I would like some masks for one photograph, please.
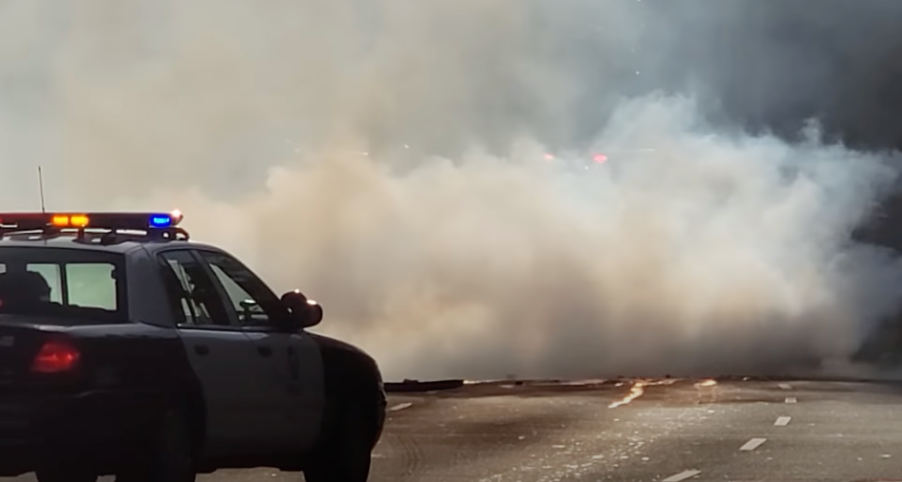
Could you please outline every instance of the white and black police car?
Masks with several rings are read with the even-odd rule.
[[[183,215],[175,213],[0,213],[0,477],[35,472],[39,482],[87,482],[109,474],[121,482],[184,482],[221,468],[273,467],[287,471],[303,471],[307,482],[364,482],[368,477],[371,451],[382,433],[386,401],[381,375],[374,359],[349,344],[304,331],[322,321],[323,309],[296,290],[279,297],[239,260],[217,247],[192,242],[179,224]]]

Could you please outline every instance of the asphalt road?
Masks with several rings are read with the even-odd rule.
[[[385,435],[375,451],[372,482],[458,482],[655,481],[829,481],[902,480],[902,384],[888,384],[783,380],[656,380],[646,381],[627,380],[576,384],[478,384],[443,393],[391,396],[390,416]],[[225,471],[200,478],[206,482],[303,481],[300,475],[263,470]],[[4,480],[34,480],[25,477]]]

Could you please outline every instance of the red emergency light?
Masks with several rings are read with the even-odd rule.
[[[38,212],[0,213],[0,230],[7,231],[15,230],[78,229],[141,230],[164,229],[176,227],[183,218],[182,213],[177,210],[170,213],[128,212],[115,213],[93,212],[54,212],[50,213]]]

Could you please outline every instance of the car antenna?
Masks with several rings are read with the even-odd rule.
[[[42,168],[39,164],[38,168],[39,186],[40,195],[41,207],[42,214],[46,214],[45,201],[43,181]]]

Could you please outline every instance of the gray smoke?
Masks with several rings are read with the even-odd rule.
[[[831,6],[805,17],[789,1],[779,7],[750,2],[684,2],[568,1],[547,2],[354,0],[249,2],[95,1],[67,9],[14,0],[0,7],[0,148],[5,175],[1,198],[7,210],[37,207],[35,167],[43,164],[51,209],[182,209],[195,238],[225,246],[253,266],[279,291],[298,287],[325,305],[326,319],[318,330],[357,342],[379,358],[389,378],[441,376],[568,376],[752,371],[777,368],[796,358],[848,356],[874,322],[896,309],[901,279],[893,256],[850,240],[850,234],[896,178],[893,156],[866,148],[894,145],[870,96],[892,40],[862,45],[854,29],[832,26],[830,18],[887,20],[887,2],[847,12]],[[605,168],[586,173],[562,169],[557,161],[588,158],[594,152],[632,152],[653,147],[654,156],[613,155]],[[860,92],[832,81],[852,71],[866,79]],[[876,23],[868,31],[887,36],[891,30]],[[548,150],[559,154],[556,163],[543,160]]]

